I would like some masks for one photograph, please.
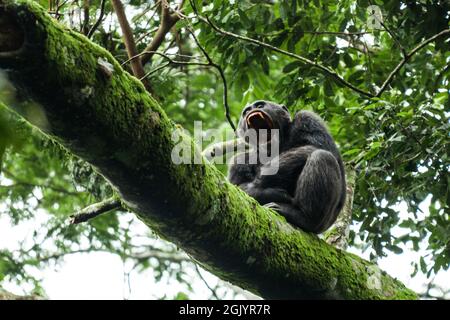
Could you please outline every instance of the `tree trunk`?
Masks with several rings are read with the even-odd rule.
[[[176,165],[171,161],[172,142],[171,135],[177,128],[137,79],[125,72],[109,53],[83,36],[64,27],[50,17],[35,2],[27,1],[13,2],[0,0],[0,68],[4,69],[17,90],[17,102],[6,102],[49,137],[62,145],[68,150],[92,164],[111,184],[122,200],[124,206],[135,213],[142,221],[163,238],[176,244],[206,269],[219,277],[265,298],[416,299],[416,294],[372,264],[352,254],[336,249],[314,235],[294,228],[275,212],[263,207],[236,187],[227,182],[223,175],[204,159],[202,164]],[[182,134],[183,143],[196,148],[189,137]]]

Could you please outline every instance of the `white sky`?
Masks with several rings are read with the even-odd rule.
[[[50,299],[156,299],[166,294],[167,298],[172,298],[180,291],[187,292],[184,286],[180,285],[176,280],[164,281],[156,284],[151,269],[141,274],[134,271],[130,273],[129,285],[124,273],[131,271],[129,266],[124,266],[120,258],[112,254],[106,253],[84,253],[67,256],[61,266],[47,268],[38,274],[43,278],[42,284]],[[418,257],[425,252],[416,253],[406,248],[402,255],[389,254],[386,258],[379,259],[378,263],[379,267],[400,280],[413,290],[419,292],[423,290],[424,283],[428,282],[425,276],[419,272],[414,278],[409,277],[413,270],[410,262],[418,261]],[[31,220],[14,227],[10,225],[9,217],[0,216],[0,249],[13,249],[18,247],[18,243],[32,233],[40,221],[45,221],[46,214],[42,212],[37,212],[35,220]],[[210,297],[210,291],[196,275],[194,269],[188,269],[188,274],[192,275],[194,294],[188,293],[191,299],[206,299]],[[441,272],[435,277],[435,283],[445,288],[450,288],[450,271]],[[202,273],[204,277],[213,288],[217,282],[217,278],[204,271]],[[21,295],[21,288],[11,284],[5,284],[5,289]],[[146,227],[140,222],[134,226],[136,233],[146,234]],[[355,249],[348,250],[368,259],[368,253],[364,254]],[[404,208],[400,207],[401,215],[406,215]],[[424,202],[423,209],[428,205]],[[394,230],[395,233],[401,230]]]
[[[153,271],[150,269],[142,273],[131,271],[132,265],[124,265],[121,259],[113,254],[101,252],[81,253],[66,256],[63,263],[59,265],[52,265],[39,272],[33,269],[28,269],[32,275],[42,279],[42,285],[50,299],[158,299],[165,295],[169,299],[174,297],[180,291],[188,294],[191,299],[206,299],[210,297],[210,291],[198,276],[194,268],[186,263],[187,269],[183,270],[194,280],[189,282],[193,287],[194,293],[187,291],[186,286],[181,284],[176,280],[164,276],[162,281],[157,283],[154,279]],[[36,228],[47,220],[48,216],[44,210],[38,210],[34,219],[22,222],[16,226],[12,226],[10,218],[5,215],[0,215],[0,249],[17,250],[22,242],[28,247],[32,245],[31,236]],[[145,236],[149,230],[142,222],[135,218],[129,233]],[[6,290],[19,295],[23,294],[23,289],[32,290],[31,286],[25,285],[21,287],[11,283],[0,283]],[[212,288],[217,284],[218,279],[206,271],[200,270],[203,276]],[[0,203],[0,209],[5,210],[5,202]],[[233,298],[229,293],[224,297]],[[129,281],[126,273],[130,274]]]

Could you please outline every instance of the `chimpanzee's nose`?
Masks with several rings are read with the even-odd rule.
[[[254,102],[252,106],[256,108],[260,107],[264,107],[266,103],[264,100],[259,100],[255,102]]]

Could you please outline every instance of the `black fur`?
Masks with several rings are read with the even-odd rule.
[[[286,107],[264,101],[257,101],[244,109],[239,122],[238,135],[242,137],[249,128],[246,121],[248,113],[257,109],[269,116],[273,123],[273,127],[280,130],[279,162],[279,171],[274,175],[261,175],[261,171],[275,159],[265,163],[248,164],[248,161],[238,162],[250,157],[252,152],[259,152],[261,145],[257,144],[253,150],[237,155],[232,161],[229,172],[229,180],[240,187],[259,202],[275,210],[284,216],[292,224],[310,232],[321,233],[330,227],[335,221],[345,202],[346,188],[344,166],[339,152],[332,138],[321,119],[314,113],[306,111],[299,111],[292,120]]]

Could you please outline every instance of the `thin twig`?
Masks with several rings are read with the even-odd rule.
[[[370,51],[365,39],[363,37],[362,42],[362,43],[365,49],[364,55],[366,56],[367,60],[368,68],[370,72],[370,79],[372,79],[372,72],[373,72],[371,56],[370,55]]]
[[[115,197],[113,197],[98,203],[93,204],[70,216],[71,220],[70,221],[71,224],[77,224],[85,222],[111,210],[118,209],[122,208],[120,201]]]
[[[95,31],[97,30],[101,23],[104,17],[105,10],[106,0],[101,0],[101,4],[99,17],[89,31],[87,35],[88,38],[91,38]]]
[[[355,32],[343,32],[323,31],[307,31],[301,30],[300,32],[304,34],[321,35],[331,35],[340,36],[351,37],[358,36],[358,37],[366,34],[370,34],[372,33],[367,31]],[[263,36],[270,37],[281,35],[281,34],[286,33],[290,34],[291,33],[296,33],[300,31],[292,30],[284,30],[280,31],[271,33],[266,33],[262,34]]]
[[[189,65],[206,66],[212,66],[208,63],[202,62],[182,61],[176,60],[171,59],[168,55],[160,52],[154,52],[154,54],[162,56],[164,58],[170,62],[170,63],[178,65]]]
[[[97,248],[85,248],[67,252],[57,253],[42,257],[38,257],[39,262],[46,262],[52,260],[57,260],[66,256],[75,254],[96,252],[100,252],[116,254],[124,258],[130,259],[137,260],[137,264],[141,263],[142,261],[154,258],[160,261],[166,261],[174,263],[182,263],[187,262],[192,263],[192,261],[189,257],[179,254],[175,252],[170,252],[162,250],[155,248],[148,249],[145,253],[130,253],[110,251],[105,249]]]
[[[178,6],[177,7],[177,11],[179,11],[183,8],[185,1],[186,0],[181,0]]]
[[[67,255],[79,254],[82,253],[101,252],[108,252],[108,251],[100,249],[96,249],[88,248],[86,249],[81,249],[75,250],[68,252],[57,253],[47,256],[42,257],[38,256],[37,259],[40,262],[46,262],[52,260],[57,260]]]
[[[159,66],[156,68],[146,73],[145,74],[142,78],[140,78],[141,81],[153,74],[167,67],[172,63],[170,62],[168,62],[164,64]]]
[[[161,21],[159,27],[154,36],[151,42],[144,50],[144,52],[152,52],[157,51],[163,42],[167,33],[171,30],[174,25],[179,21],[180,17],[176,12],[172,13],[170,11],[170,7],[167,0],[161,0]],[[153,54],[149,53],[150,54],[145,53],[140,59],[143,66],[152,60]],[[183,5],[183,1],[179,6]]]
[[[431,42],[442,36],[450,33],[450,29],[446,29],[435,35],[425,40],[417,46],[408,54],[401,61],[391,72],[382,85],[376,94],[365,91],[358,88],[344,79],[333,70],[302,56],[292,53],[258,40],[230,32],[222,29],[217,26],[210,20],[208,16],[201,16],[192,0],[190,2],[194,13],[199,20],[207,24],[217,32],[224,35],[228,36],[247,42],[252,43],[295,59],[318,69],[335,79],[336,81],[358,93],[369,98],[378,97],[384,92],[395,76],[399,71],[414,54]]]
[[[49,184],[44,183],[42,184],[32,183],[22,180],[13,174],[9,171],[5,169],[1,170],[5,176],[10,178],[14,180],[16,183],[12,185],[7,186],[3,185],[0,185],[1,188],[13,188],[19,186],[25,186],[39,188],[46,188],[56,192],[63,193],[67,195],[80,195],[80,192],[73,191],[69,191],[61,187],[56,186]]]
[[[192,263],[192,260],[187,256],[183,254],[179,254],[175,252],[167,252],[163,250],[160,250],[152,249],[142,253],[133,253],[128,255],[127,257],[133,259],[137,260],[138,263],[152,258],[156,259],[160,261],[166,261],[174,263],[182,263],[187,262]]]
[[[162,56],[167,59],[168,59],[168,62],[162,65],[161,65],[154,69],[146,73],[140,80],[142,80],[153,74],[158,71],[167,67],[171,64],[180,65],[188,65],[199,66],[210,67],[212,66],[208,63],[197,62],[181,61],[177,61],[172,59],[164,54],[160,52],[156,52],[153,54],[157,54]]]
[[[134,22],[136,22],[139,20],[146,14],[150,11],[155,10],[152,14],[152,16],[147,20],[152,20],[153,16],[157,13],[156,12],[155,8],[159,5],[161,0],[158,0],[152,5],[143,10],[143,11],[132,18],[133,23]]]
[[[84,18],[82,26],[82,33],[85,35],[87,35],[89,30],[88,30],[90,19],[90,0],[84,0],[83,5],[83,14]]]
[[[163,57],[171,62],[175,64],[181,64],[187,62],[185,61],[176,61],[168,56],[173,55],[181,58],[196,59],[198,60],[200,58],[193,56],[180,54],[172,53],[173,54],[164,53],[156,51],[148,52],[150,51],[144,51],[124,61],[121,65],[122,67],[126,64],[132,60],[137,58],[145,54],[149,53],[158,55]],[[208,63],[203,63],[206,64]]]
[[[331,69],[315,62],[307,58],[288,51],[283,50],[279,48],[258,40],[244,36],[232,33],[222,29],[215,25],[208,17],[204,17],[199,14],[195,4],[190,0],[193,10],[197,17],[203,22],[209,25],[217,32],[224,35],[229,36],[244,41],[249,42],[282,54],[291,57],[304,63],[312,66],[320,70],[329,75],[333,78],[338,82],[351,89],[365,96],[370,97],[375,97],[372,93],[362,90],[356,87],[347,81]]]
[[[188,28],[189,33],[190,33],[194,40],[196,44],[203,54],[207,60],[209,65],[216,69],[219,73],[222,80],[223,86],[223,102],[225,110],[225,114],[226,118],[233,130],[234,131],[236,131],[236,127],[233,122],[231,118],[229,105],[228,104],[228,87],[225,75],[222,68],[217,64],[213,62],[213,61],[203,46],[202,46],[192,30]]]
[[[394,78],[402,67],[405,65],[412,56],[427,45],[435,40],[441,36],[450,35],[450,29],[446,29],[425,40],[418,45],[407,54],[404,57],[400,62],[391,72],[382,85],[375,96],[376,97],[380,97],[383,92],[387,89],[388,85],[392,82]]]
[[[138,54],[137,48],[134,39],[133,32],[128,21],[123,4],[120,0],[112,0],[112,4],[117,16],[123,35],[124,43],[127,51],[128,57],[132,57]],[[135,59],[131,61],[131,68],[134,76],[140,79],[145,79],[144,76],[145,74],[143,66],[140,59]],[[151,93],[154,93],[148,81],[142,81],[146,89]]]
[[[168,56],[168,54],[155,51],[144,51],[126,60],[121,64],[123,65],[143,55],[147,54],[158,55],[168,60],[168,63],[162,65],[146,73],[141,79],[141,80],[146,78],[152,74],[172,64],[181,65],[192,65],[199,66],[212,67],[216,69],[219,73],[223,84],[223,102],[225,110],[225,115],[227,120],[234,131],[236,131],[236,128],[231,118],[229,105],[228,104],[228,87],[224,72],[220,66],[213,61],[207,52],[199,42],[197,38],[191,29],[187,29],[192,36],[196,44],[206,59],[207,63],[202,62],[180,61],[174,60]],[[197,59],[198,58],[190,56],[177,54],[175,56],[193,58]]]
[[[360,89],[356,87],[352,84],[347,81],[331,69],[302,56],[286,51],[268,44],[261,41],[232,33],[221,29],[212,23],[209,18],[198,17],[203,21],[209,24],[215,30],[220,33],[225,35],[234,37],[241,40],[259,45],[259,46],[267,48],[271,50],[282,54],[296,59],[304,63],[312,66],[322,71],[330,76],[343,85],[365,96],[369,97],[373,97],[373,94]]]
[[[58,18],[62,15],[59,12],[60,9],[70,1],[68,0],[67,0],[62,3],[61,4],[57,3],[57,6],[55,12],[54,12],[56,19],[60,19]]]
[[[10,185],[0,185],[0,188],[5,189],[9,189],[16,188],[22,186],[24,186],[34,188],[44,188],[49,189],[55,192],[62,193],[68,195],[80,195],[80,192],[74,192],[68,191],[64,189],[45,184],[41,185],[24,182],[17,182],[17,183]]]
[[[157,27],[153,29],[152,29],[149,31],[143,34],[137,39],[136,38],[136,43],[140,43],[143,39],[151,34],[152,34],[158,30],[158,27]]]
[[[205,285],[211,292],[216,299],[219,300],[221,300],[220,299],[217,294],[215,289],[211,287],[201,273],[199,268],[198,267],[198,266],[195,262],[194,264],[195,268],[197,273],[202,281]]]
[[[388,28],[387,27],[381,20],[378,20],[383,27],[388,33],[400,49],[402,53],[402,54],[404,58],[407,54],[406,50],[405,49],[400,42],[396,35]]]

